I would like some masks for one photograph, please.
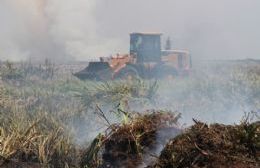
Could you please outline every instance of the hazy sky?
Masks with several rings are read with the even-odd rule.
[[[8,59],[41,58],[47,57],[60,59],[73,57],[79,60],[87,60],[120,52],[127,53],[129,45],[129,33],[135,31],[160,32],[164,33],[164,38],[168,36],[172,38],[173,47],[177,49],[189,49],[195,59],[225,59],[260,58],[260,17],[260,0],[141,0],[0,0],[0,59]]]

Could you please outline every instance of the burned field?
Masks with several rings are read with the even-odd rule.
[[[165,145],[168,139],[172,137],[176,136],[181,133],[181,129],[177,127],[178,114],[175,116],[171,113],[163,112],[147,111],[145,115],[135,114],[136,116],[131,117],[130,121],[119,125],[111,125],[104,135],[100,134],[93,142],[83,155],[82,166],[93,167],[138,167],[142,165],[151,163],[154,158],[149,155],[156,151],[160,145]]]
[[[258,61],[243,61],[207,64],[196,67],[191,76],[158,81],[151,80],[133,79],[129,81],[118,80],[105,82],[81,81],[72,76],[72,72],[82,68],[75,65],[55,65],[47,61],[41,65],[2,63],[0,70],[1,79],[0,84],[0,167],[116,167],[242,167],[259,167],[260,161],[259,155],[260,147],[259,133],[260,67]]]
[[[104,167],[127,167],[131,168],[138,167],[156,168],[208,167],[250,167],[254,168],[259,167],[260,161],[260,122],[250,123],[244,122],[236,126],[216,124],[209,125],[194,120],[195,125],[185,130],[178,128],[177,122],[178,118],[171,113],[159,112],[154,112],[148,115],[139,116],[127,124],[118,125],[108,131],[110,133],[103,135],[99,135],[92,143],[83,155],[82,166],[103,168]],[[161,145],[165,148],[160,149]]]
[[[199,122],[195,121],[195,125],[190,128],[183,134],[173,139],[166,145],[159,158],[156,164],[150,167],[158,168],[165,167],[214,167],[218,168],[223,167],[235,167],[233,168],[242,167],[259,167],[260,161],[260,150],[259,146],[260,138],[259,140],[260,130],[260,123],[258,122],[250,124],[246,123],[242,123],[239,125],[234,126],[217,124],[209,125]]]

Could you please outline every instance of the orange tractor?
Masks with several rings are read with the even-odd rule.
[[[168,50],[161,50],[161,34],[157,33],[131,33],[130,36],[130,53],[122,55],[118,54],[114,56],[108,57],[101,57],[99,62],[90,62],[88,66],[83,70],[74,74],[77,78],[84,80],[88,79],[91,80],[100,80],[123,79],[135,77],[139,77],[147,79],[154,78],[163,78],[169,76],[179,76],[188,75],[190,71],[191,67],[191,59],[188,51],[178,50],[170,50],[168,46]]]

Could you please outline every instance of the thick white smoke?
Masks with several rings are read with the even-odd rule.
[[[95,0],[77,0],[73,1],[69,0],[0,0],[0,18],[2,23],[0,29],[0,60],[6,59],[13,60],[27,59],[40,60],[47,58],[59,61],[69,60],[73,58],[84,60],[96,58],[101,55],[108,54],[109,48],[115,47],[116,43],[114,40],[105,40],[98,36],[97,31],[97,25],[95,17],[95,13],[96,5]]]
[[[159,31],[167,35],[171,36],[173,43],[173,47],[179,49],[189,49],[194,59],[235,59],[256,58],[260,59],[260,48],[257,46],[260,42],[260,19],[258,19],[260,6],[260,0],[205,0],[128,0],[124,1],[120,0],[116,0],[102,1],[100,0],[98,18],[101,25],[118,25],[119,29],[111,26],[107,28],[103,34],[108,34],[120,38],[124,37],[127,42],[127,34],[132,31]]]
[[[259,14],[260,0],[218,0],[214,1],[204,0],[198,0],[194,1],[186,0],[111,0],[107,1],[101,0],[0,0],[0,18],[1,22],[0,31],[0,59],[53,58],[64,60],[71,58],[75,58],[79,60],[86,60],[112,54],[118,52],[128,52],[129,43],[128,34],[134,31],[158,31],[171,36],[174,48],[190,50],[194,58],[203,59],[231,59],[260,58],[260,50],[258,46],[260,42],[260,22],[258,18]]]
[[[99,56],[107,55],[111,53],[110,49],[115,48],[117,44],[118,44],[116,40],[105,39],[99,36],[97,32],[97,21],[95,17],[96,7],[96,0],[77,0],[73,1],[69,0],[48,0],[46,7],[46,14],[50,21],[49,25],[50,25],[49,29],[55,43],[60,44],[67,54],[83,60],[96,58]]]
[[[44,0],[38,0],[37,1],[31,0],[4,0],[0,2],[1,9],[0,14],[2,25],[0,29],[1,40],[0,41],[0,58],[13,60],[14,59],[24,59],[31,58],[33,59],[43,57],[52,57],[48,54],[55,53],[55,48],[50,36],[48,32],[47,18],[45,17],[44,10]]]

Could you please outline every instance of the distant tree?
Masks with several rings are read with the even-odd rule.
[[[171,41],[170,37],[169,36],[166,41],[165,50],[171,50],[172,48],[171,44],[172,46]]]

